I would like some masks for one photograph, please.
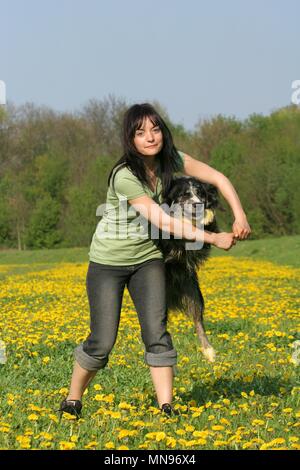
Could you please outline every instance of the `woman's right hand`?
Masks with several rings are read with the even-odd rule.
[[[234,233],[220,232],[222,233],[215,233],[214,242],[213,244],[218,248],[223,249],[227,251],[234,245],[236,244]]]

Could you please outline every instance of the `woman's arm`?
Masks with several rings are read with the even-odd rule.
[[[225,232],[217,233],[202,230],[194,226],[189,220],[184,218],[179,219],[169,216],[158,204],[153,201],[153,199],[147,196],[144,196],[128,201],[134,208],[139,213],[162,231],[170,233],[188,240],[211,244],[219,248],[226,250],[230,249],[235,243],[234,234]]]
[[[251,229],[248,223],[246,215],[243,209],[238,195],[229,179],[222,173],[216,170],[208,165],[193,158],[187,154],[184,154],[184,174],[188,176],[195,177],[201,181],[209,183],[217,187],[229,204],[231,208],[235,218],[233,225],[234,236],[242,240],[248,237],[251,232]]]

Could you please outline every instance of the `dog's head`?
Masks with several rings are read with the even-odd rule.
[[[208,183],[202,182],[196,178],[185,176],[173,178],[166,202],[169,205],[171,212],[175,206],[174,217],[178,211],[185,217],[191,219],[194,224],[196,215],[201,213],[201,218],[199,222],[205,226],[211,224],[215,218],[215,210],[218,206],[218,191],[216,187]]]

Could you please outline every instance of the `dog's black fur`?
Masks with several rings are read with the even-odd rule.
[[[161,232],[157,243],[163,254],[166,268],[167,304],[169,309],[183,311],[189,318],[193,319],[198,337],[202,346],[202,351],[205,357],[212,363],[215,359],[215,353],[206,336],[203,321],[204,305],[204,301],[199,284],[197,273],[198,269],[208,259],[211,249],[211,245],[206,243],[203,244],[202,248],[195,250],[186,249],[186,243],[196,243],[186,239],[177,239],[172,235]],[[174,178],[167,198],[163,202],[170,208],[174,203],[179,205],[196,202],[204,204],[204,220],[202,219],[204,231],[219,232],[215,216],[215,211],[219,204],[218,191],[216,187],[192,177],[183,176]],[[195,212],[191,213],[188,218],[184,211],[182,215],[194,223],[200,224],[194,218]],[[170,211],[170,215],[174,217],[177,216]]]

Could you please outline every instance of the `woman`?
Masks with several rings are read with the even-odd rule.
[[[166,329],[167,313],[165,290],[165,267],[162,254],[147,231],[149,226],[166,231],[189,240],[201,241],[212,244],[221,249],[228,250],[236,243],[236,239],[244,240],[251,231],[237,194],[230,182],[223,174],[183,153],[176,150],[170,131],[161,117],[149,103],[132,105],[125,113],[123,127],[123,140],[124,154],[113,168],[109,176],[106,206],[102,219],[99,223],[93,237],[89,254],[90,261],[87,276],[87,291],[90,308],[90,335],[74,351],[75,361],[69,394],[62,402],[59,411],[80,415],[82,406],[81,400],[84,391],[99,369],[104,368],[117,337],[124,288],[127,287],[137,311],[141,329],[141,333],[145,348],[145,362],[149,366],[160,409],[167,414],[174,412],[172,405],[173,367],[177,362],[177,354],[170,335]],[[160,208],[159,204],[167,193],[173,174],[179,171],[214,185],[219,189],[230,205],[235,216],[232,233],[214,233],[206,232],[192,226],[188,219],[181,221],[168,215]],[[137,218],[137,212],[142,216]],[[140,230],[141,224],[145,230]]]

